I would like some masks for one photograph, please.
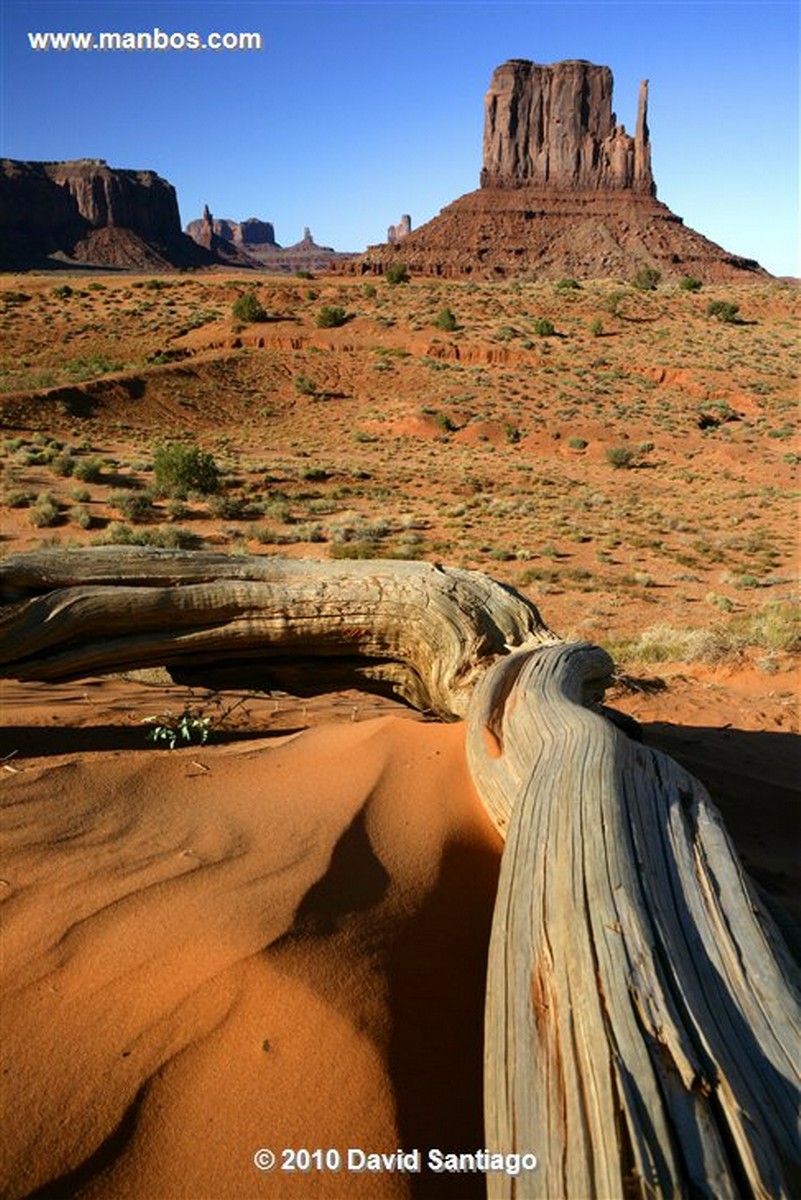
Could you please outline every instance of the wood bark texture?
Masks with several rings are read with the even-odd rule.
[[[603,650],[575,643],[512,654],[489,669],[478,687],[468,720],[468,760],[475,784],[496,825],[506,837],[490,947],[486,1011],[485,1106],[487,1145],[496,1152],[537,1154],[538,1168],[513,1177],[499,1171],[487,1179],[491,1200],[632,1197],[788,1197],[799,1194],[799,1075],[801,1049],[798,974],[780,936],[750,890],[718,814],[702,786],[666,756],[629,739],[598,711],[590,711],[613,664]]]
[[[137,548],[104,548],[46,551],[9,557],[0,567],[0,675],[23,680],[62,681],[153,666],[166,666],[176,680],[210,687],[247,686],[305,694],[355,687],[397,695],[416,707],[447,719],[464,716],[476,680],[493,660],[513,646],[556,641],[529,600],[480,573],[405,561],[319,562]]]

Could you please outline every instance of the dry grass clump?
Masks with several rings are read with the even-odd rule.
[[[665,623],[660,623],[642,632],[637,638],[605,643],[605,647],[617,662],[651,663],[673,661],[717,664],[742,661],[749,649],[760,649],[773,653],[797,653],[801,648],[801,607],[796,599],[770,601],[755,612],[741,614],[706,628],[678,629]]]

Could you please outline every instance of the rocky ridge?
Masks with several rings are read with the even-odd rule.
[[[690,228],[657,198],[651,163],[647,80],[640,86],[635,134],[629,135],[612,110],[613,79],[610,68],[575,59],[544,66],[516,58],[496,68],[486,96],[481,187],[446,206],[439,215],[402,239],[375,246],[349,264],[348,271],[381,274],[391,265],[402,262],[415,273],[448,277],[629,278],[641,267],[655,268],[667,279],[692,275],[704,281],[741,281],[768,277],[757,262],[734,255]]]

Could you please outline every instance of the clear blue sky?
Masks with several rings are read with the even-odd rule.
[[[409,211],[416,228],[461,194],[479,186],[484,95],[494,67],[512,56],[547,62],[580,57],[613,68],[617,117],[633,130],[638,84],[649,77],[653,165],[659,195],[685,222],[737,254],[754,257],[776,274],[798,274],[798,6],[793,2],[634,2],[468,3],[462,2],[268,3],[263,0],[169,0],[165,3],[56,0],[0,0],[2,47],[0,83],[0,149],[6,157],[35,160],[99,157],[118,167],[155,169],[176,186],[184,224],[209,204],[215,215],[240,219],[254,215],[274,222],[279,243],[296,242],[307,224],[318,242],[353,251],[385,239],[387,225]],[[28,31],[143,31],[157,26],[165,32],[260,32],[265,46],[260,52],[32,52]]]

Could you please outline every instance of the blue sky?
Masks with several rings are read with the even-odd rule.
[[[409,211],[416,228],[452,200],[479,185],[484,94],[495,66],[514,56],[545,63],[581,57],[613,68],[617,117],[632,132],[639,81],[649,77],[653,164],[659,197],[690,225],[735,253],[753,257],[776,274],[798,274],[798,6],[794,2],[627,2],[476,3],[454,2],[267,3],[262,0],[165,1],[0,0],[0,151],[7,157],[36,160],[99,157],[118,167],[155,169],[176,186],[183,222],[199,215],[205,202],[217,216],[270,219],[282,245],[298,241],[306,224],[320,243],[354,251],[385,238],[387,225]],[[166,32],[261,32],[264,45],[260,52],[34,52],[28,45],[28,31],[145,31],[157,27]]]

